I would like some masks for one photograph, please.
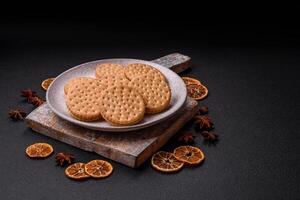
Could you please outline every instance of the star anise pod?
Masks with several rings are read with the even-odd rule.
[[[14,110],[10,110],[9,113],[10,118],[12,118],[14,120],[22,120],[26,117],[26,113],[20,110],[21,109],[16,109]]]
[[[189,131],[184,133],[178,137],[178,142],[181,142],[186,144],[193,143],[194,143],[194,141],[195,137],[191,131]]]
[[[34,96],[32,96],[28,98],[28,102],[36,106],[39,106],[41,105],[46,101],[40,97],[36,96],[32,97]]]
[[[37,96],[36,92],[31,90],[32,89],[23,89],[25,90],[21,90],[21,96],[23,97],[30,98],[28,97],[33,97]]]
[[[207,114],[209,110],[208,111],[208,107],[204,106],[200,106],[199,108],[199,112],[197,112],[201,115]]]
[[[201,134],[203,137],[205,141],[210,142],[214,142],[218,140],[218,135],[212,132],[205,131],[204,130]]]
[[[60,152],[62,153],[57,153],[56,157],[55,158],[55,159],[57,163],[57,165],[64,166],[66,164],[71,164],[75,158],[73,154],[68,153],[64,152]]]
[[[209,117],[207,116],[203,116],[198,115],[194,116],[194,123],[199,125],[199,128],[202,130],[209,130],[213,129],[213,123]]]

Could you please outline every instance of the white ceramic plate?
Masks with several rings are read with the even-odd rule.
[[[47,103],[53,111],[55,113],[60,117],[70,122],[86,128],[97,130],[116,132],[120,132],[141,129],[153,125],[162,121],[172,116],[182,107],[186,100],[187,94],[186,88],[184,83],[180,77],[175,73],[167,68],[155,63],[153,63],[148,61],[132,59],[105,59],[86,63],[76,66],[64,72],[57,77],[52,83],[48,89],[46,96]],[[69,80],[75,77],[85,76],[88,77],[95,77],[95,73],[96,65],[102,63],[106,63],[108,62],[117,63],[125,65],[125,66],[131,63],[142,63],[150,65],[156,68],[162,72],[167,79],[169,83],[172,95],[170,105],[168,109],[163,112],[157,114],[149,115],[145,115],[144,119],[137,124],[129,126],[114,126],[104,121],[86,122],[80,121],[70,116],[67,108],[65,103],[64,88],[65,83]]]

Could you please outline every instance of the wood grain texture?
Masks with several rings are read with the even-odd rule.
[[[33,129],[33,130],[42,134],[84,150],[96,153],[110,159],[121,163],[130,167],[138,167],[144,162],[155,152],[169,140],[185,123],[191,119],[198,110],[197,103],[195,100],[188,98],[184,105],[179,112],[169,119],[163,122],[141,130],[117,133],[98,131],[87,129],[73,124],[60,118],[53,113],[49,106],[45,103],[30,113],[26,118],[27,125]],[[175,53],[156,60],[154,61],[172,69],[180,71],[187,67],[182,67],[182,65],[187,65],[190,59],[182,54]]]
[[[163,145],[188,121],[192,118],[197,111],[197,102],[189,98],[180,112],[166,121],[148,128],[140,130],[120,133],[115,133],[92,130],[77,126],[56,116],[46,103],[36,109],[27,116],[26,120],[29,126],[35,131],[55,139],[79,148],[88,151],[95,152],[105,157],[121,163],[131,167],[138,167]]]
[[[167,55],[163,57],[151,61],[154,62],[170,69],[177,73],[178,73],[182,72],[188,68],[191,62],[191,58],[188,56],[178,53],[174,53]]]

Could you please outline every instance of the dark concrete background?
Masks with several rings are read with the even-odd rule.
[[[193,19],[176,21],[166,18],[153,22],[148,19],[137,21],[131,19],[96,20],[92,17],[82,18],[71,17],[63,18],[59,15],[52,18],[31,16],[19,17],[9,16],[2,23],[0,33],[0,113],[0,195],[1,199],[173,199],[299,199],[299,116],[299,75],[300,69],[299,26],[291,24],[205,24]],[[53,145],[55,152],[67,151],[76,155],[76,161],[86,162],[92,159],[102,159],[98,155],[80,150],[38,134],[28,129],[24,122],[12,122],[7,115],[9,108],[20,107],[29,113],[34,107],[23,101],[19,94],[22,88],[31,88],[44,97],[45,93],[40,87],[41,80],[50,77],[54,77],[73,66],[85,62],[103,58],[124,57],[151,60],[173,52],[178,52],[188,55],[192,58],[192,68],[185,73],[199,78],[209,89],[209,97],[199,103],[210,108],[210,115],[215,123],[215,132],[220,135],[220,141],[215,145],[208,145],[203,143],[201,136],[197,136],[196,143],[206,154],[206,161],[199,167],[183,169],[180,173],[169,175],[159,173],[151,168],[149,161],[139,169],[132,169],[113,162],[114,171],[111,177],[101,180],[89,180],[82,182],[73,181],[65,177],[63,168],[55,166],[54,155],[44,160],[32,160],[26,157],[24,151],[27,146],[36,142],[47,142]],[[177,144],[172,140],[163,149],[170,150]]]

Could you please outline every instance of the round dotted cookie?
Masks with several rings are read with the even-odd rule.
[[[138,76],[146,74],[150,74],[153,73],[154,75],[162,78],[165,79],[163,74],[160,71],[153,67],[149,65],[140,63],[132,63],[134,64],[130,64],[126,67],[125,68],[125,74],[128,79],[131,80]]]
[[[100,78],[105,75],[114,75],[119,74],[121,76],[125,76],[124,71],[124,67],[122,65],[114,63],[102,63],[104,64],[99,64],[97,65],[95,74],[96,78]]]
[[[141,94],[145,102],[146,106],[146,113],[150,113],[152,114],[161,112],[167,108],[169,107],[171,96],[171,91],[168,84],[165,80],[153,75],[154,74],[147,74],[136,77],[130,81],[129,86],[134,88],[136,90]]]
[[[100,106],[100,101],[99,101],[101,94],[101,92],[107,88],[107,86],[103,84],[102,84],[96,79],[90,78],[88,79],[82,79],[78,80],[71,85],[68,90],[66,97],[66,104],[69,111],[73,117],[79,120],[84,121],[93,121],[101,119]]]
[[[68,80],[64,87],[64,92],[66,96],[70,87],[71,86],[79,81],[90,80],[94,80],[94,78],[86,77],[75,77],[77,78],[73,78],[69,80]]]
[[[127,86],[114,86],[109,88],[102,92],[101,99],[100,108],[102,117],[108,122],[114,125],[132,125],[137,123],[142,120],[145,112],[145,105],[142,96],[137,92],[133,89]]]
[[[106,74],[102,76],[100,76],[102,77],[97,79],[103,84],[109,86],[123,85],[127,86],[129,82],[129,80],[124,76],[126,75],[116,74]]]

